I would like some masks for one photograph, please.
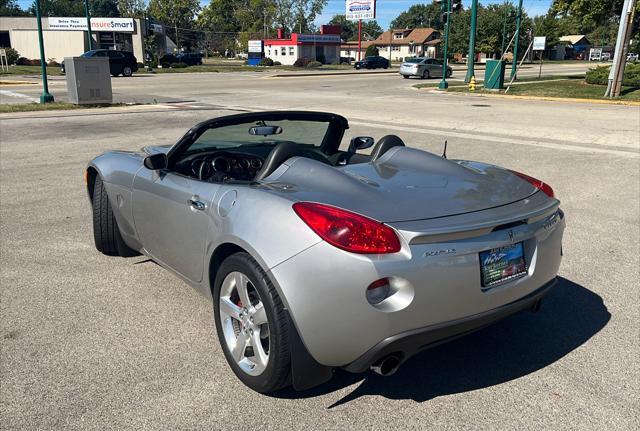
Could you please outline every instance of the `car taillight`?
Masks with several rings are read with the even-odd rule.
[[[552,198],[554,197],[554,192],[551,186],[538,179],[516,171],[511,170],[509,171],[528,182],[538,189],[545,193],[548,196]]]
[[[357,214],[335,207],[318,203],[306,202],[298,202],[293,205],[294,211],[310,228],[324,240],[337,247],[350,252],[362,254],[383,254],[399,252],[401,248],[399,239],[393,229],[379,222]]]

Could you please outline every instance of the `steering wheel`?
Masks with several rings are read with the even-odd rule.
[[[209,180],[215,177],[215,181],[223,181],[230,178],[231,165],[227,159],[229,155],[225,153],[218,153],[214,156],[205,156],[201,162],[198,171],[198,179],[202,181]]]

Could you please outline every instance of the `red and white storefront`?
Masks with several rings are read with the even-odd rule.
[[[340,55],[340,47],[341,41],[340,37],[341,27],[337,26],[323,25],[320,30],[320,34],[307,34],[293,33],[287,38],[285,38],[282,30],[278,28],[278,37],[275,39],[264,39],[264,56],[279,62],[284,65],[293,65],[296,60],[300,58],[305,58],[313,60],[321,61],[325,63],[339,63]]]

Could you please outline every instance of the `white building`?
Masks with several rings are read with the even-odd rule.
[[[131,51],[141,63],[144,58],[144,37],[146,33],[146,24],[145,20],[131,18],[114,18],[92,17],[91,22],[93,45],[93,49],[107,49]],[[86,17],[45,17],[41,19],[46,60],[62,61],[65,57],[78,56],[88,50]],[[28,59],[40,59],[37,29],[37,22],[35,17],[0,17],[0,47],[11,47],[17,50],[19,55]],[[166,36],[158,40],[158,48],[162,51],[172,42]],[[151,30],[156,33],[164,34],[164,26],[153,24]]]
[[[408,57],[422,57],[433,58],[437,57],[437,47],[441,41],[439,32],[432,28],[417,28],[411,29],[388,30],[381,34],[373,43],[378,49],[381,56],[389,58],[393,61],[401,61]]]

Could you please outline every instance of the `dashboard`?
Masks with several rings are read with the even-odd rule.
[[[193,176],[204,181],[209,181],[222,182],[231,180],[250,181],[255,177],[258,171],[262,168],[264,161],[261,157],[251,154],[220,152],[215,152],[197,156],[184,162],[188,164],[188,175]]]

